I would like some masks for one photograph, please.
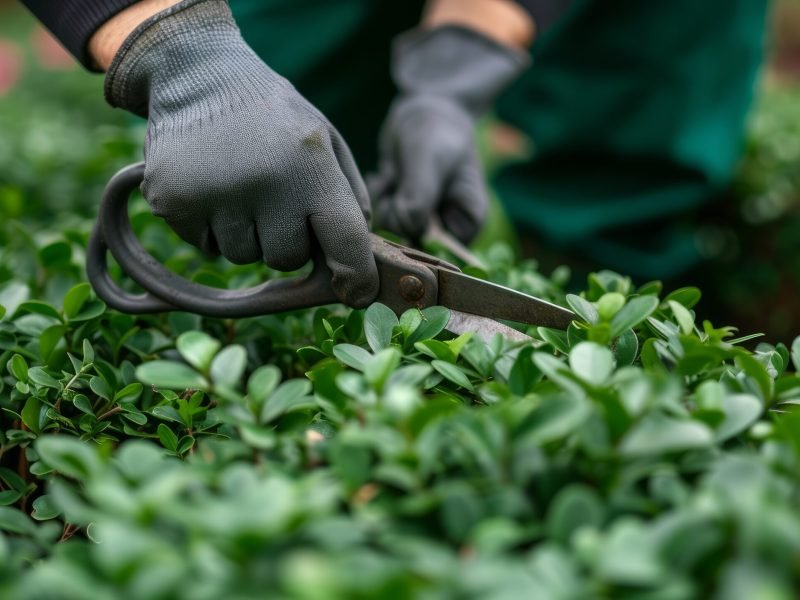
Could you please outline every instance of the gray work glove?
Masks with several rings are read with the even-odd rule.
[[[314,237],[318,242],[333,273],[333,288],[342,301],[352,306],[366,306],[378,292],[378,276],[368,236],[369,197],[349,148],[330,122],[292,87],[290,83],[266,66],[243,40],[225,0],[186,0],[145,22],[131,34],[117,54],[106,76],[106,96],[110,104],[149,118],[145,146],[146,168],[142,190],[155,215],[160,216],[185,240],[210,254],[221,254],[238,265],[262,260],[280,271],[297,269],[309,260]]]
[[[474,141],[474,123],[489,107],[498,93],[530,63],[527,55],[501,45],[472,30],[457,26],[444,26],[429,30],[415,30],[398,37],[393,47],[392,74],[400,93],[391,107],[381,133],[378,173],[367,179],[374,206],[378,226],[417,239],[425,232],[432,214],[438,213],[445,228],[466,244],[477,234],[488,212],[488,196]]]

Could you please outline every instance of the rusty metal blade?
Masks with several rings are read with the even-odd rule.
[[[482,280],[457,272],[438,268],[438,303],[453,310],[491,319],[498,319],[564,330],[576,316],[571,311],[548,302],[503,286]]]
[[[470,332],[474,333],[484,341],[489,342],[498,333],[513,341],[520,342],[527,342],[533,339],[529,336],[500,322],[488,318],[451,309],[450,316],[446,329],[452,333],[459,334]]]

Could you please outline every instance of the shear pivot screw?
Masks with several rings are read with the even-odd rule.
[[[415,276],[411,275],[403,275],[399,280],[399,288],[401,296],[404,300],[411,302],[415,302],[421,299],[425,293],[425,287],[421,280]]]

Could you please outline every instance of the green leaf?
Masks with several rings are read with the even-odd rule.
[[[248,381],[247,390],[249,397],[258,405],[262,405],[264,402],[277,386],[281,379],[281,372],[275,365],[265,365],[253,372]]]
[[[433,306],[425,308],[421,311],[422,321],[412,333],[407,340],[408,344],[412,344],[418,341],[432,339],[444,330],[450,318],[450,311],[446,307],[440,306]]]
[[[544,341],[552,345],[557,350],[563,354],[569,354],[570,348],[567,333],[564,331],[542,327],[538,327],[537,332],[542,339]]]
[[[168,426],[163,423],[160,423],[157,429],[157,434],[162,445],[168,450],[176,454],[178,450],[178,437]]]
[[[448,344],[439,340],[434,340],[429,339],[414,343],[414,348],[418,351],[434,359],[443,360],[447,362],[455,362],[457,357]]]
[[[82,394],[78,394],[74,396],[73,401],[74,406],[83,413],[88,414],[94,416],[94,412],[88,397]]]
[[[51,318],[60,322],[62,319],[60,314],[57,309],[48,303],[36,300],[30,300],[25,302],[24,302],[18,306],[18,310],[21,311],[42,315]]]
[[[82,322],[92,320],[101,316],[105,313],[106,306],[102,301],[95,299],[85,303],[79,312],[70,319],[70,323]]]
[[[607,381],[614,367],[614,357],[611,351],[607,348],[591,342],[581,342],[571,350],[569,357],[570,365],[575,375],[592,385],[598,386]]]
[[[94,349],[91,343],[88,339],[84,339],[82,348],[83,350],[83,358],[82,365],[86,366],[94,362],[95,358],[95,354]]]
[[[32,383],[40,387],[47,387],[56,389],[60,389],[60,383],[50,375],[41,367],[31,367],[28,372],[28,380]]]
[[[260,419],[261,423],[268,423],[285,413],[297,408],[298,406],[311,407],[315,406],[313,399],[309,395],[312,389],[311,382],[305,379],[294,379],[285,382],[278,387],[267,399],[261,412]]]
[[[401,356],[399,351],[395,348],[389,347],[377,352],[364,366],[364,377],[376,391],[381,391],[387,379],[396,368],[400,361]]]
[[[657,413],[646,416],[626,434],[620,446],[621,453],[625,456],[642,456],[664,454],[708,447],[712,444],[714,437],[710,429],[698,421],[682,420]]]
[[[631,586],[654,587],[665,582],[665,570],[657,552],[655,536],[642,524],[631,518],[624,518],[616,521],[607,535],[604,546],[600,549],[596,569],[603,580],[617,583],[623,586]]]
[[[18,354],[14,354],[7,364],[8,371],[19,381],[27,382],[28,378],[28,365],[24,358]]]
[[[399,316],[399,327],[404,338],[408,339],[411,335],[420,325],[423,319],[421,310],[417,308],[413,308],[405,311]]]
[[[130,403],[135,402],[139,397],[143,391],[143,387],[141,383],[135,382],[130,384],[129,384],[114,394],[113,400],[117,403],[121,403],[125,402]]]
[[[754,381],[757,387],[757,392],[761,394],[764,400],[772,399],[774,382],[764,365],[750,354],[741,354],[734,359],[736,363],[743,372]]]
[[[796,371],[800,373],[800,335],[793,340],[791,347],[791,356],[792,362]]]
[[[593,325],[598,323],[599,315],[597,308],[590,302],[583,297],[572,294],[567,294],[565,299],[574,312],[582,319],[588,323]]]
[[[456,385],[472,391],[474,387],[467,376],[461,368],[451,363],[440,360],[433,360],[430,365],[439,373],[448,380]]]
[[[534,350],[530,345],[520,350],[516,358],[509,374],[508,386],[511,392],[519,396],[523,396],[530,392],[542,376],[541,372],[533,362],[532,357]]]
[[[667,295],[665,299],[666,304],[672,301],[679,303],[687,309],[691,309],[698,303],[702,296],[701,291],[695,287],[684,287],[676,290]]]
[[[31,396],[27,400],[20,414],[23,422],[31,431],[38,435],[41,434],[40,422],[42,405],[40,400],[36,397]]]
[[[464,348],[473,338],[475,334],[472,332],[466,332],[453,339],[445,341],[445,343],[451,351],[454,357],[457,359]]]
[[[204,333],[199,331],[190,331],[180,335],[177,339],[176,346],[182,357],[191,365],[200,371],[204,372],[208,371],[214,357],[221,347],[221,343],[215,339]]]
[[[611,337],[614,338],[620,335],[624,331],[635,327],[646,319],[659,306],[659,301],[657,297],[653,296],[640,296],[629,299],[625,305],[613,318],[611,322]]]
[[[690,335],[694,330],[694,318],[687,308],[686,308],[681,304],[672,300],[668,300],[667,303],[671,310],[682,331],[686,335]]]
[[[379,303],[374,303],[365,311],[364,324],[364,330],[368,344],[372,350],[376,353],[390,345],[393,331],[393,328],[399,324],[397,317],[391,309],[384,305]]]
[[[35,444],[36,451],[44,462],[58,472],[69,477],[84,480],[100,471],[101,465],[100,459],[94,447],[75,438],[62,435],[47,435],[38,439]]]
[[[28,286],[21,282],[11,281],[0,285],[0,303],[5,309],[5,313],[4,317],[12,317],[15,313],[18,307],[30,297],[30,290]]]
[[[516,434],[539,444],[544,444],[563,439],[575,432],[584,423],[591,413],[588,402],[582,397],[570,394],[551,394],[542,398],[541,403],[524,419],[516,427]]]
[[[618,365],[623,366],[632,365],[636,358],[638,350],[638,339],[633,330],[628,329],[617,338],[612,348]]]
[[[763,412],[763,405],[755,396],[748,394],[732,394],[724,397],[722,401],[722,408],[725,418],[715,430],[715,438],[717,442],[721,442],[737,435],[756,422]]]
[[[69,290],[64,298],[63,307],[63,311],[66,318],[70,319],[78,314],[91,295],[91,286],[87,283],[80,283]]]
[[[178,362],[161,360],[143,364],[136,369],[136,376],[143,383],[161,388],[178,390],[191,389],[207,390],[208,383],[203,376],[188,366]]]
[[[4,531],[29,536],[35,535],[36,531],[36,527],[26,514],[19,510],[9,506],[0,506],[0,531]]]
[[[247,353],[244,347],[240,345],[232,345],[224,348],[214,359],[210,368],[210,375],[214,385],[235,388],[240,384],[243,375],[247,364]]]
[[[14,504],[19,501],[20,498],[22,498],[22,494],[18,491],[14,490],[5,490],[0,492],[0,506],[8,506]]]
[[[605,512],[602,501],[594,490],[582,484],[572,484],[562,489],[552,501],[546,519],[546,527],[549,537],[567,546],[575,532],[582,527],[599,528],[602,524]]]
[[[89,385],[91,390],[98,396],[107,401],[111,401],[113,398],[113,392],[109,384],[101,377],[95,376],[90,379]]]
[[[39,344],[40,356],[43,362],[47,363],[56,347],[62,340],[67,331],[67,327],[60,325],[55,325],[46,329],[39,337]]]
[[[332,348],[334,356],[343,363],[348,366],[359,371],[363,371],[366,363],[374,356],[361,347],[350,344],[338,344]]]
[[[43,266],[47,267],[64,266],[69,264],[72,256],[72,250],[70,244],[65,241],[57,241],[40,248],[38,253],[39,259]]]
[[[46,494],[43,494],[34,500],[32,504],[33,510],[31,514],[32,518],[39,521],[52,519],[60,515],[61,511],[54,502],[52,497]]]
[[[626,300],[625,296],[618,292],[608,292],[599,298],[597,302],[597,311],[600,318],[604,321],[610,321],[624,305]]]

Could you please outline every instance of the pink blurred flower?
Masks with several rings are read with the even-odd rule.
[[[30,40],[39,64],[46,69],[51,70],[68,70],[74,68],[77,63],[72,57],[58,42],[48,31],[41,27],[37,27],[33,32]]]
[[[22,53],[19,47],[10,41],[0,40],[0,96],[4,95],[14,88],[18,81],[22,72]]]

